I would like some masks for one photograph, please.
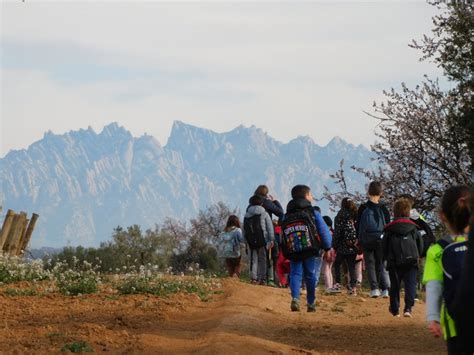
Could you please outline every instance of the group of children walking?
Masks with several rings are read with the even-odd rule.
[[[319,208],[312,206],[313,198],[311,190],[307,185],[295,185],[291,191],[291,200],[284,211],[280,203],[271,196],[266,185],[260,185],[250,199],[242,227],[237,216],[230,216],[221,239],[226,251],[225,258],[230,276],[240,276],[240,252],[242,245],[249,249],[250,277],[253,284],[272,284],[277,277],[280,286],[289,286],[291,291],[290,311],[300,311],[300,295],[302,287],[306,288],[307,312],[316,312],[316,291],[321,270],[324,276],[327,293],[341,292],[341,266],[347,270],[347,287],[349,295],[356,295],[362,283],[362,266],[364,262],[370,289],[370,298],[380,297],[389,298],[388,311],[395,317],[400,317],[400,295],[402,283],[405,291],[403,313],[404,317],[411,318],[417,295],[417,285],[421,281],[426,288],[427,319],[430,332],[447,340],[449,353],[473,353],[472,336],[466,336],[466,328],[473,319],[466,320],[465,303],[471,302],[471,317],[474,301],[472,259],[472,253],[467,246],[470,212],[468,207],[474,198],[468,186],[455,186],[446,190],[442,198],[439,215],[448,233],[437,241],[426,221],[414,208],[414,199],[408,195],[400,196],[393,204],[392,213],[381,201],[383,191],[381,183],[374,181],[369,184],[367,202],[358,207],[350,197],[343,199],[332,229],[332,220],[327,216],[322,216]],[[421,280],[419,268],[424,260],[425,264]]]

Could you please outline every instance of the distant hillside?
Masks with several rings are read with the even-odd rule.
[[[48,246],[57,248],[68,244],[96,245],[110,237],[113,227],[120,225],[124,226],[136,223],[148,228],[168,216],[186,219],[194,216],[199,209],[219,201],[245,209],[248,198],[258,184],[265,183],[269,185],[273,194],[286,204],[292,186],[297,183],[308,183],[319,196],[325,185],[333,185],[328,175],[337,169],[339,161],[343,158],[350,164],[365,166],[371,165],[371,152],[365,147],[352,145],[337,137],[324,147],[317,145],[310,137],[299,137],[286,144],[277,141],[258,128],[240,126],[229,132],[219,133],[175,121],[167,145],[163,147],[152,136],[133,137],[130,132],[114,123],[107,126],[98,134],[91,129],[74,131],[61,135],[46,133],[43,138],[25,150],[11,151],[0,162],[0,201],[5,213],[7,208],[37,212],[41,215],[32,242],[33,247]],[[364,182],[361,176],[349,173],[349,183],[356,189],[363,189]]]

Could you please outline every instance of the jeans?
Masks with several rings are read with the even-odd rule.
[[[415,264],[414,266],[404,267],[391,268],[388,272],[390,277],[391,285],[389,293],[390,299],[390,312],[393,314],[398,314],[400,305],[400,295],[401,283],[403,280],[405,291],[405,304],[404,311],[411,312],[412,307],[414,306],[415,300],[417,281],[418,268]]]
[[[338,253],[336,257],[336,262],[337,266],[335,268],[335,279],[336,283],[341,284],[341,271],[340,264],[345,263],[347,267],[349,275],[349,281],[348,285],[351,289],[355,287],[357,282],[356,267],[356,254],[346,255],[340,254]]]
[[[300,292],[303,276],[306,285],[307,297],[307,302],[309,306],[315,303],[315,290],[318,283],[321,269],[321,257],[310,256],[301,261],[290,261],[290,281],[291,295],[293,299],[300,299]]]
[[[381,289],[384,290],[388,290],[390,287],[390,282],[387,271],[385,269],[383,262],[383,258],[382,239],[368,245],[363,245],[364,253],[364,257],[366,265],[367,273],[370,285],[371,290]]]
[[[266,281],[267,271],[267,255],[265,246],[258,249],[254,249],[250,251],[250,268],[251,280],[256,281]]]

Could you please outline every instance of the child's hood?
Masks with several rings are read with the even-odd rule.
[[[265,209],[261,206],[257,205],[258,206],[250,206],[247,210],[245,217],[249,218],[259,214],[266,213]]]

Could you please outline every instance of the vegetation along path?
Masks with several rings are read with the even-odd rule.
[[[0,294],[0,312],[2,319],[0,326],[0,353],[16,352],[59,353],[65,344],[85,345],[95,351],[110,351],[116,353],[229,353],[388,353],[406,354],[413,353],[443,353],[445,348],[442,340],[432,338],[426,331],[423,317],[425,304],[419,303],[415,306],[413,319],[391,317],[388,312],[388,299],[370,299],[364,296],[351,297],[344,294],[334,296],[318,295],[318,313],[290,313],[289,308],[289,290],[250,285],[236,280],[225,280],[221,293],[215,294],[209,302],[201,302],[196,295],[174,295],[169,298],[162,298],[144,295],[118,296],[106,291],[99,294],[76,297],[68,297],[52,294],[41,296],[15,296]]]

